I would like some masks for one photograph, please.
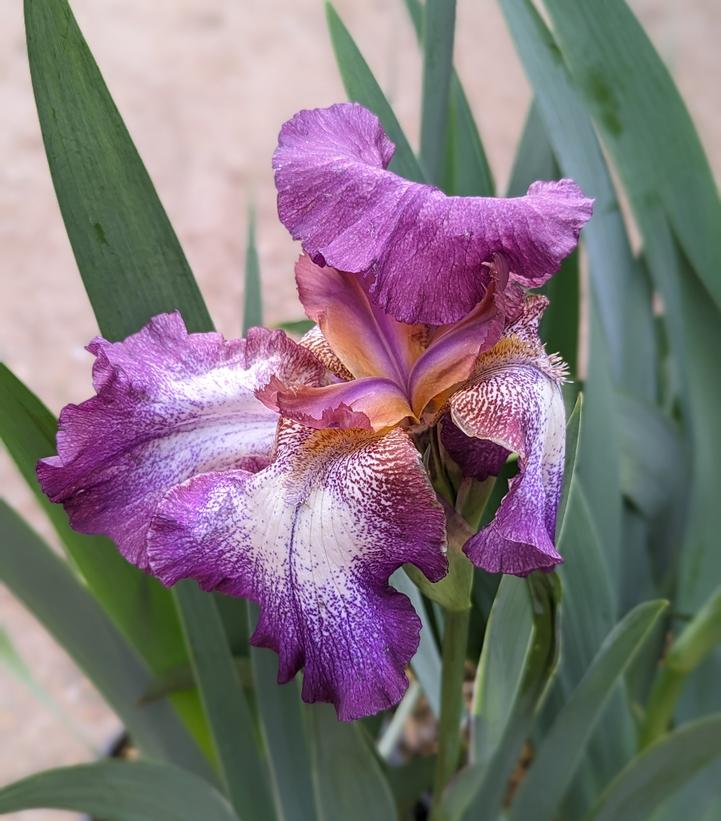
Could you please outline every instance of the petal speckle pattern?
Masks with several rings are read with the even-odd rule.
[[[282,423],[276,459],[268,468],[256,474],[233,472],[203,474],[172,490],[163,502],[151,528],[149,547],[152,570],[167,585],[186,577],[197,578],[203,587],[258,600],[261,616],[252,643],[274,649],[279,655],[279,681],[285,682],[304,666],[303,696],[306,701],[333,701],[341,719],[352,720],[395,704],[408,686],[404,669],[418,646],[420,623],[407,598],[388,586],[388,578],[402,563],[413,562],[434,582],[446,574],[444,515],[421,465],[420,456],[405,433],[397,429],[383,435],[360,431],[315,431],[291,422]]]

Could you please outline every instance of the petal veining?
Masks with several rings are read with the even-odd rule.
[[[334,353],[356,378],[378,376],[393,379],[401,386],[405,386],[407,376],[414,362],[421,353],[425,339],[425,327],[403,324],[382,311],[369,296],[361,277],[328,267],[319,267],[305,254],[297,261],[295,270],[299,296],[309,318],[317,322],[324,336]]]
[[[487,571],[524,575],[537,569],[550,568],[562,561],[554,545],[556,517],[562,489],[565,440],[565,413],[560,384],[565,373],[558,359],[546,354],[537,334],[538,323],[547,303],[545,297],[527,298],[522,316],[507,329],[499,343],[479,359],[474,377],[450,398],[449,404],[452,421],[464,435],[493,443],[498,447],[481,454],[480,466],[490,473],[498,468],[504,449],[519,454],[519,474],[510,480],[509,491],[502,501],[492,522],[469,540],[464,549],[473,562]]]
[[[433,581],[446,573],[444,516],[409,437],[399,429],[380,435],[362,431],[314,430],[285,420],[280,425],[276,458],[269,467],[255,474],[236,471],[203,474],[168,492],[150,529],[149,550],[152,570],[166,585],[191,576],[205,589],[251,598],[260,604],[260,617],[252,642],[279,653],[279,682],[287,682],[303,666],[303,699],[334,702],[341,720],[356,719],[394,705],[408,686],[404,668],[417,649],[420,623],[407,598],[387,585],[389,577],[402,563],[413,562]]]
[[[374,114],[357,104],[347,103],[320,109],[301,111],[283,125],[273,160],[280,219],[316,263],[370,276],[370,294],[381,308],[401,322],[441,325],[462,319],[484,296],[490,275],[486,264],[498,253],[506,257],[512,277],[525,287],[538,287],[557,271],[561,262],[575,247],[581,227],[591,217],[592,203],[572,180],[534,183],[522,198],[449,197],[433,186],[408,181],[386,170],[394,149]]]
[[[179,313],[158,315],[137,333],[116,344],[97,337],[87,348],[96,356],[92,378],[97,395],[79,405],[68,405],[61,413],[57,443],[58,455],[39,461],[37,472],[43,490],[54,502],[63,502],[73,527],[81,532],[104,533],[114,539],[126,559],[146,569],[145,537],[148,524],[159,500],[171,486],[201,471],[239,466],[256,468],[267,463],[274,444],[278,415],[257,400],[253,391],[277,374],[289,382],[319,383],[325,369],[311,353],[289,339],[283,332],[252,328],[244,340],[225,341],[219,333],[188,333]]]

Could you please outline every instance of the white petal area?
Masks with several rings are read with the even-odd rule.
[[[92,376],[97,395],[79,405],[68,405],[61,414],[57,443],[58,455],[41,461],[37,471],[44,491],[53,501],[63,503],[74,527],[82,532],[103,533],[114,539],[126,559],[146,569],[145,532],[158,503],[170,487],[200,472],[236,467],[258,469],[266,464],[274,447],[278,415],[255,398],[255,391],[277,376],[292,384],[318,384],[324,369],[315,357],[281,332],[252,328],[246,339],[227,341],[218,333],[188,334],[179,313],[155,316],[142,330],[121,342],[112,343],[98,337],[88,347],[96,357]]]
[[[189,576],[198,579],[203,587],[258,600],[262,610],[253,642],[279,653],[279,681],[287,681],[304,666],[303,695],[307,701],[333,701],[341,719],[355,719],[397,703],[408,684],[403,670],[418,646],[419,622],[406,597],[388,587],[388,578],[402,563],[413,562],[430,578],[437,580],[446,572],[444,516],[408,435],[397,429],[383,435],[357,430],[314,430],[289,422],[282,422],[274,463],[254,475],[240,471],[200,475],[167,494],[150,529],[149,549],[152,570],[167,585]]]

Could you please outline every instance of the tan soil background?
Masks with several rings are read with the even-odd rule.
[[[77,17],[181,239],[219,329],[229,337],[239,334],[246,211],[252,198],[256,205],[267,322],[300,318],[291,271],[297,249],[277,220],[270,162],[279,125],[299,108],[326,105],[344,98],[329,44],[321,0],[74,0]],[[90,361],[82,346],[97,332],[60,219],[42,147],[27,67],[20,0],[4,0],[0,6],[0,304],[0,353],[13,370],[54,409],[89,396]],[[76,736],[0,666],[0,785],[39,769],[91,759],[118,729],[117,721],[68,659],[5,589],[0,587],[0,627],[8,631],[32,671],[91,745]],[[495,1],[459,0],[456,59],[499,183],[506,182],[529,99],[529,90]],[[721,76],[721,4],[715,0],[635,0],[634,6],[675,76],[699,129],[718,178],[721,173],[721,108],[718,89]],[[391,100],[408,135],[417,136],[420,59],[401,0],[338,0],[337,6]],[[5,496],[46,536],[53,537],[5,454],[0,454],[0,480]],[[73,817],[64,812],[34,811],[12,817],[35,820]]]

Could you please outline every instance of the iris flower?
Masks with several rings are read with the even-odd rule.
[[[294,269],[301,303],[316,326],[298,343],[279,330],[252,328],[244,339],[227,341],[218,333],[188,333],[178,312],[159,315],[125,341],[92,340],[94,397],[61,411],[56,456],[41,460],[37,472],[45,494],[64,505],[75,530],[110,535],[125,558],[170,586],[184,577],[196,579],[202,588],[253,599],[261,608],[252,643],[278,652],[280,682],[288,681],[303,667],[303,699],[333,702],[341,719],[357,719],[397,703],[408,684],[404,670],[418,647],[420,622],[408,599],[388,585],[391,574],[406,562],[417,566],[432,583],[446,574],[446,517],[424,466],[419,446],[432,432],[466,475],[481,478],[497,473],[510,452],[518,454],[519,471],[492,522],[465,543],[465,555],[484,570],[522,575],[562,561],[554,546],[555,522],[562,482],[564,449],[563,364],[546,353],[537,333],[546,298],[524,292],[546,282],[576,245],[580,229],[591,215],[591,203],[571,180],[533,183],[524,197],[509,199],[448,197],[434,187],[406,180],[386,170],[394,149],[376,117],[358,104],[342,104],[299,113],[282,127],[274,160],[280,219],[305,250]]]

